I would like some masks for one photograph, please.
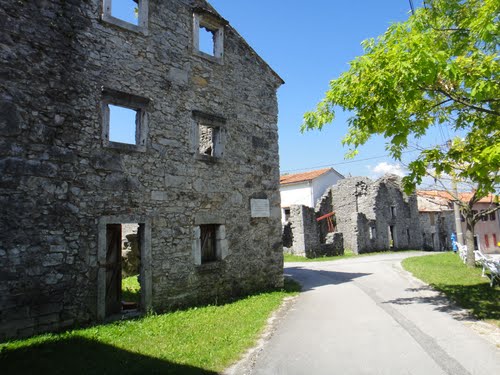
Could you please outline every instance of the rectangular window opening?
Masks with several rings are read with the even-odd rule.
[[[199,30],[199,43],[198,50],[211,56],[215,56],[215,45],[216,31],[210,29],[204,26],[200,25]]]
[[[488,221],[489,216],[488,214],[484,214],[484,210],[482,210],[481,221]]]
[[[376,227],[372,226],[371,225],[369,232],[370,238],[371,240],[376,238]]]
[[[489,215],[490,222],[491,221],[495,221],[496,219],[496,212],[491,212]]]
[[[137,132],[140,125],[140,121],[139,110],[132,109],[116,105],[109,104],[109,141],[127,144],[137,145]]]
[[[396,210],[395,206],[391,206],[390,208],[391,212],[391,218],[393,218],[393,220],[396,216]]]
[[[111,14],[112,16],[128,23],[135,25],[139,25],[139,0],[111,0]]]
[[[284,208],[284,217],[285,221],[288,221],[290,217],[291,213],[291,212],[290,208]]]
[[[218,261],[217,252],[217,245],[216,236],[218,225],[210,224],[200,225],[200,231],[201,253],[201,264]]]
[[[199,124],[199,135],[198,152],[203,155],[212,156],[218,156],[217,147],[218,147],[217,142],[219,135],[219,128],[206,126]]]
[[[488,234],[485,234],[484,237],[485,243],[485,247],[488,248],[489,248],[489,238]]]

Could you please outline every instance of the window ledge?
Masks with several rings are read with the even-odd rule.
[[[195,159],[198,160],[202,161],[208,164],[213,164],[222,163],[223,161],[224,160],[220,157],[206,155],[197,153],[195,156]]]
[[[124,151],[147,152],[146,151],[146,146],[131,144],[117,142],[109,141],[104,143],[104,147],[116,149]]]
[[[219,65],[224,65],[222,57],[218,57],[208,54],[197,49],[194,49],[193,53],[194,55],[207,60],[211,62],[221,64]]]
[[[148,31],[147,27],[133,24],[107,14],[103,14],[101,18],[104,22],[111,24],[126,30],[145,35],[146,36],[148,35]]]

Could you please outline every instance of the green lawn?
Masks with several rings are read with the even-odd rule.
[[[414,250],[387,251],[367,253],[362,254],[358,255],[350,250],[345,250],[344,255],[336,256],[329,256],[314,258],[308,258],[301,256],[294,255],[288,254],[284,254],[284,262],[314,262],[331,261],[350,258],[369,256],[384,254],[396,253],[404,251],[416,251]]]
[[[140,285],[138,279],[138,275],[122,278],[122,300],[129,302],[135,302],[140,303]]]
[[[285,297],[297,294],[300,288],[297,283],[287,280],[285,290],[264,293],[219,306],[212,306],[197,308],[158,315],[151,315],[140,319],[122,321],[111,324],[76,330],[60,334],[48,334],[28,339],[9,342],[0,344],[0,371],[3,375],[12,374],[162,374],[214,374],[222,370],[238,359],[245,350],[254,345],[270,314],[279,307]]]
[[[409,271],[416,277],[431,285],[436,289],[442,292],[458,305],[469,310],[476,318],[489,321],[500,326],[500,288],[498,285],[491,289],[488,278],[481,277],[481,268],[477,267],[472,269],[463,264],[458,255],[449,252],[435,255],[409,258],[405,259],[402,263],[404,268]]]

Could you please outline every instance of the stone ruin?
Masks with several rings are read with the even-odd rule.
[[[420,249],[422,245],[422,240],[416,194],[406,195],[402,190],[400,177],[393,175],[386,175],[375,181],[365,177],[353,177],[342,179],[326,191],[314,209],[306,206],[291,206],[290,218],[283,230],[284,252],[311,257],[330,255],[336,255],[348,249],[357,254],[377,251],[407,249]],[[318,221],[318,219],[329,215],[334,221],[335,231],[332,231],[326,219]]]
[[[283,81],[222,16],[204,0],[140,0],[136,25],[116,17],[112,12],[114,0],[62,1],[58,0],[26,1],[0,0],[1,42],[0,121],[0,340],[102,321],[121,313],[121,258],[123,223],[137,223],[137,242],[140,261],[140,309],[158,311],[215,301],[283,285],[283,256],[281,240],[278,140],[276,91]],[[212,33],[212,51],[200,50],[199,33]],[[133,114],[125,121],[117,121],[116,109]],[[115,134],[124,129],[128,136],[124,141]]]
[[[302,205],[292,205],[290,208],[290,217],[283,230],[283,241],[284,251],[291,254],[313,258],[324,256],[331,256],[340,255],[344,254],[343,237],[342,233],[325,230],[321,231],[322,223],[316,220],[320,215],[312,208]]]

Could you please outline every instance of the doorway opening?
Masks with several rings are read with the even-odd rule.
[[[394,225],[393,227],[392,225],[388,227],[389,246],[389,250],[390,248],[392,250],[396,248],[395,240]]]
[[[142,276],[141,257],[142,253],[141,248],[144,243],[144,224],[135,223],[106,224],[106,262],[105,317],[130,312],[137,312],[142,309],[141,302],[141,292]]]

